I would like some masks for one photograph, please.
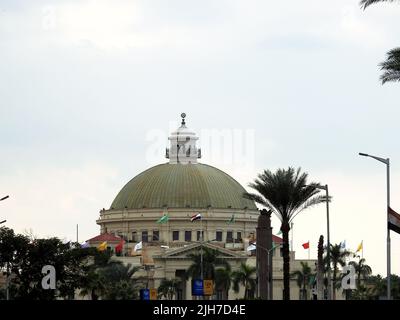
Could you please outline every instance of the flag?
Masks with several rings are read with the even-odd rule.
[[[200,213],[193,215],[191,218],[191,222],[193,222],[197,220],[201,220],[202,218],[201,214]]]
[[[106,241],[102,243],[98,246],[97,250],[98,249],[99,251],[103,251],[107,249],[107,243]]]
[[[393,231],[399,233],[400,233],[400,214],[397,213],[389,207],[388,208],[388,228]]]
[[[340,247],[341,249],[345,249],[346,247],[346,240],[344,240],[344,241],[340,243]]]
[[[141,250],[142,250],[142,241],[141,241],[135,245],[134,250],[135,252]]]
[[[362,250],[363,250],[363,241],[361,241],[361,242],[357,248],[356,253]]]
[[[85,242],[81,243],[81,248],[89,248],[90,246],[88,242]]]
[[[164,214],[158,221],[157,219],[157,223],[162,224],[162,223],[166,223],[169,219],[169,218],[168,214]]]
[[[309,240],[308,242],[302,244],[303,248],[305,249],[309,249],[310,245],[310,244]]]
[[[278,230],[280,231],[276,234],[278,235],[281,235],[282,234],[282,230]]]
[[[235,217],[233,213],[231,217],[227,222],[228,224],[235,223]]]
[[[118,253],[122,252],[123,247],[124,243],[124,240],[120,240],[122,241],[116,246],[115,247],[115,252]]]
[[[256,250],[256,243],[250,243],[248,247],[247,246],[247,251],[251,251]]]

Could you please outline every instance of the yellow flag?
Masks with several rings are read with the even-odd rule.
[[[358,252],[362,250],[363,248],[363,241],[362,241],[357,248],[357,251],[355,252]]]
[[[103,251],[107,249],[107,243],[106,241],[102,243],[98,246],[97,250],[98,249],[99,251]]]

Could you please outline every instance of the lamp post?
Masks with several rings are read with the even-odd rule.
[[[270,269],[270,254],[273,250],[282,246],[283,244],[281,243],[271,247],[273,248],[268,249],[255,243],[254,245],[259,248],[267,252],[267,260],[268,278],[269,288],[267,298],[269,299],[267,300],[272,300],[272,272]],[[259,296],[259,282],[258,271],[257,272],[257,296]],[[258,270],[258,267],[256,267],[257,269]]]
[[[391,282],[390,278],[391,272],[391,249],[390,251],[391,246],[390,231],[388,227],[388,222],[390,221],[387,221],[387,299],[391,301]],[[387,208],[386,212],[388,212],[388,208],[390,207],[390,159],[388,158],[383,158],[363,153],[359,153],[360,156],[369,157],[374,159],[385,164],[386,165],[387,185]],[[387,220],[389,218],[387,213]]]
[[[6,284],[6,300],[9,300],[9,264],[7,261],[7,265],[6,269],[7,267]],[[1,198],[0,197],[0,201],[1,201],[5,200],[9,198],[9,195],[8,195],[6,196],[5,196]],[[4,220],[0,222],[0,224],[2,224],[6,222],[8,220]]]
[[[327,184],[325,185],[320,185],[316,186],[316,188],[327,191],[326,192],[326,202],[327,222],[327,254],[328,274],[328,290],[327,299],[331,301],[332,293],[332,281],[331,276],[330,255],[330,229],[329,208],[329,193],[328,186]]]

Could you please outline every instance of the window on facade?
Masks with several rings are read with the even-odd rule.
[[[231,231],[227,231],[227,235],[226,242],[228,243],[232,243],[233,241],[233,232]]]
[[[242,242],[242,233],[241,232],[237,232],[237,239],[236,237],[237,242]]]
[[[192,232],[190,231],[185,231],[185,241],[187,242],[191,242],[192,240]]]
[[[144,231],[142,231],[142,242],[148,242],[148,231],[146,230]]]
[[[201,232],[203,237],[204,237],[204,231],[197,231],[197,241],[201,241],[202,239],[201,240],[202,236],[201,238]]]
[[[134,231],[132,233],[132,242],[137,242],[138,238],[137,240],[137,233],[138,232]]]
[[[173,231],[172,237],[174,238],[171,240],[175,241],[179,241],[179,231]]]
[[[159,241],[159,230],[153,230],[153,241]]]
[[[222,241],[222,231],[216,231],[216,241]]]

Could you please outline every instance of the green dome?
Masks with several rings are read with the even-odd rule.
[[[155,166],[141,173],[128,182],[118,194],[111,206],[111,209],[122,209],[161,208],[165,206],[172,208],[206,208],[210,206],[214,208],[226,208],[241,209],[246,208],[255,210],[257,209],[253,201],[243,198],[243,194],[245,190],[240,184],[229,175],[218,169],[208,165],[198,163],[196,164],[171,164],[167,163]]]

